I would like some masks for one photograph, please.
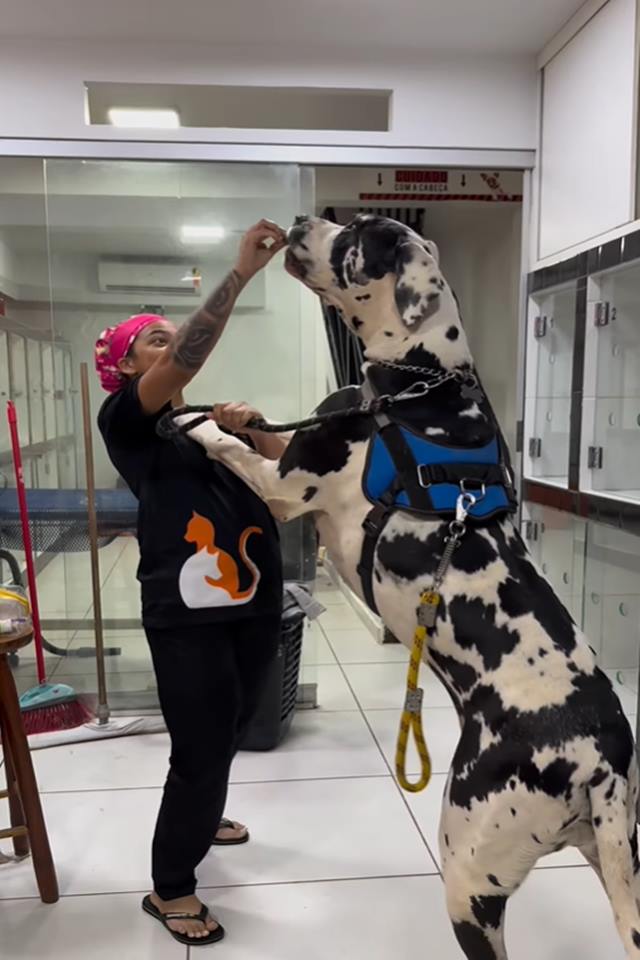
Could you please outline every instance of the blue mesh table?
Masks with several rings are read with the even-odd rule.
[[[77,552],[89,549],[89,538],[86,490],[30,489],[26,492],[34,551],[39,553],[58,552]],[[96,490],[96,508],[100,546],[112,541],[117,535],[136,533],[138,502],[129,489]],[[0,546],[10,549],[22,549],[22,538],[17,496],[14,489],[0,490]]]

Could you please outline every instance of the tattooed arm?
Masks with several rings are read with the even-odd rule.
[[[157,412],[170,400],[178,395],[200,369],[219,340],[241,291],[251,278],[270,261],[275,254],[286,245],[286,236],[282,229],[270,221],[262,220],[246,233],[241,242],[236,265],[204,303],[185,323],[177,332],[152,367],[144,373],[139,382],[138,393],[142,407],[149,414]]]

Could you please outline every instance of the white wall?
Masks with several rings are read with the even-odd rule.
[[[196,404],[235,400],[245,400],[256,406],[268,417],[275,420],[295,419],[312,409],[324,394],[324,370],[316,354],[315,342],[321,321],[317,298],[309,297],[298,282],[289,277],[279,266],[266,270],[266,309],[257,313],[244,311],[235,313],[230,320],[220,343],[208,362],[185,392],[187,402]],[[94,419],[105,396],[93,371],[93,350],[96,338],[104,327],[120,322],[132,309],[114,307],[109,310],[97,310],[90,304],[84,308],[54,307],[54,328],[72,347],[74,375],[77,382],[80,362],[87,362],[90,370],[90,394]],[[94,439],[94,449],[97,486],[114,487],[116,475],[108,460],[101,440],[97,434]],[[172,313],[172,318],[181,323],[186,317],[183,311]]]
[[[636,109],[636,0],[609,0],[544,66],[539,171],[539,221],[532,253],[534,261],[561,253],[634,219]]]
[[[0,41],[0,137],[140,140],[139,132],[85,126],[83,83],[90,81],[241,84],[371,88],[392,89],[392,130],[388,133],[179,129],[175,131],[143,132],[145,140],[389,145],[479,149],[530,149],[535,146],[536,74],[534,59],[435,55],[387,60],[383,52],[323,52],[301,49],[215,47],[213,40],[206,44],[109,44],[56,41]]]
[[[522,207],[517,204],[448,203],[431,205],[427,210],[424,232],[425,236],[436,241],[440,249],[443,272],[460,300],[463,322],[478,371],[512,452],[515,456],[516,423],[519,418],[517,403],[517,366],[521,231]]]

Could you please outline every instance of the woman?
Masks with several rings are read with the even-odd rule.
[[[273,223],[262,220],[242,238],[235,267],[204,303],[179,330],[162,317],[141,314],[103,332],[96,345],[96,369],[108,394],[97,419],[110,459],[139,501],[138,531],[143,624],[151,650],[161,706],[171,740],[170,768],[155,831],[152,855],[154,891],[143,900],[143,909],[162,922],[177,941],[196,945],[218,941],[225,933],[195,896],[195,869],[213,844],[240,844],[250,839],[245,826],[223,818],[230,766],[240,738],[255,707],[268,668],[278,646],[282,592],[281,564],[276,531],[267,507],[226,467],[208,460],[200,446],[185,438],[178,443],[158,438],[155,427],[164,411],[183,404],[182,392],[216,346],[242,288],[285,244],[285,234]],[[256,412],[243,404],[227,404],[217,411],[216,420],[229,429],[239,432]],[[262,455],[276,459],[285,447],[282,439],[244,430]]]

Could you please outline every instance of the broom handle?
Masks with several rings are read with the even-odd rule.
[[[7,418],[10,432],[16,485],[24,546],[26,558],[27,575],[31,605],[31,611],[36,659],[38,681],[42,686],[46,681],[46,674],[40,617],[36,585],[36,578],[31,537],[29,523],[27,502],[18,430],[17,412],[13,401],[7,401]]]
[[[82,362],[80,369],[86,478],[92,587],[98,692],[98,705],[97,716],[100,724],[106,724],[109,718],[104,651],[104,641],[100,583],[100,568],[98,544],[98,531],[95,492],[95,478],[93,454],[88,369],[87,362]]]

